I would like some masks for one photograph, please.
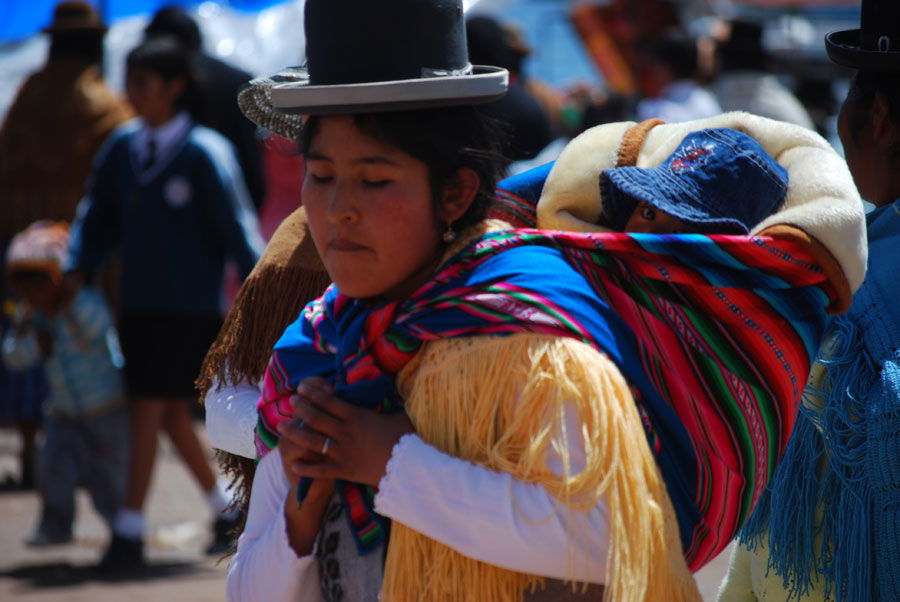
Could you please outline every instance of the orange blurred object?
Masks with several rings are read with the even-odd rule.
[[[601,8],[588,5],[580,5],[573,8],[571,19],[574,26],[592,59],[603,75],[610,90],[623,95],[632,95],[638,91],[637,82],[622,50],[617,39],[611,35],[609,19],[605,17]]]

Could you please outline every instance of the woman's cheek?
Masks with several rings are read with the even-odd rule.
[[[308,228],[311,236],[320,256],[322,256],[323,246],[323,237],[326,230],[327,212],[327,208],[320,195],[312,194],[306,194],[305,185],[301,202],[306,212]]]

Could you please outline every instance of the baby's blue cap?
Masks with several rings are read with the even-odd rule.
[[[745,234],[782,205],[787,192],[788,174],[752,137],[733,129],[720,128],[698,131],[686,136],[676,150],[663,164],[652,168],[626,167],[603,170],[600,175],[600,192],[607,224],[614,230],[623,230],[638,203],[642,201],[683,221],[702,233]]]

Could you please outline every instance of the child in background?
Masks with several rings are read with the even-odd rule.
[[[42,503],[40,524],[26,542],[38,546],[71,542],[75,505],[75,488],[83,483],[90,492],[96,511],[110,524],[122,499],[126,477],[128,442],[128,419],[124,404],[124,389],[118,365],[121,361],[111,316],[103,296],[98,290],[87,286],[76,291],[62,279],[62,269],[69,247],[69,233],[67,223],[38,221],[13,238],[6,257],[9,284],[22,300],[10,328],[2,341],[2,358],[11,370],[20,370],[44,361],[51,391],[46,410],[44,443],[39,456],[38,485]]]
[[[221,292],[225,262],[233,259],[242,278],[251,271],[264,245],[234,151],[224,137],[196,123],[203,110],[188,57],[176,41],[163,37],[146,41],[127,56],[126,93],[140,118],[115,131],[98,156],[93,176],[73,231],[72,267],[89,279],[115,248],[121,251],[121,315],[119,330],[126,363],[124,373],[133,430],[127,492],[114,522],[113,537],[100,563],[103,571],[125,570],[143,565],[144,507],[156,458],[159,432],[165,431],[205,497],[213,517],[213,538],[209,553],[226,552],[239,516],[226,511],[231,501],[226,485],[213,473],[208,452],[194,430],[191,404],[198,403],[195,385],[202,361],[221,326]]]
[[[699,131],[688,135],[665,162],[654,168],[624,167],[603,170],[600,176],[600,188],[605,224],[613,230],[636,233],[658,233],[746,234],[765,217],[772,214],[784,201],[788,183],[788,173],[753,138],[736,130],[719,128]]]

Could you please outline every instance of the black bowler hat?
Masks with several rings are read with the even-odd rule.
[[[468,58],[462,0],[307,0],[305,6],[306,66],[284,69],[275,75],[255,80],[238,96],[241,109],[252,122],[286,137],[295,138],[301,129],[300,115],[318,115],[389,111],[476,104],[495,100],[505,93],[508,83],[508,71],[498,67],[470,65]]]
[[[863,0],[861,11],[861,28],[830,33],[825,38],[827,52],[832,61],[841,65],[861,70],[889,72],[900,72],[900,0]]]
[[[77,31],[92,31],[102,33],[108,31],[100,16],[90,3],[79,0],[67,0],[57,4],[54,9],[54,14],[52,23],[41,31],[45,33],[53,34]]]

